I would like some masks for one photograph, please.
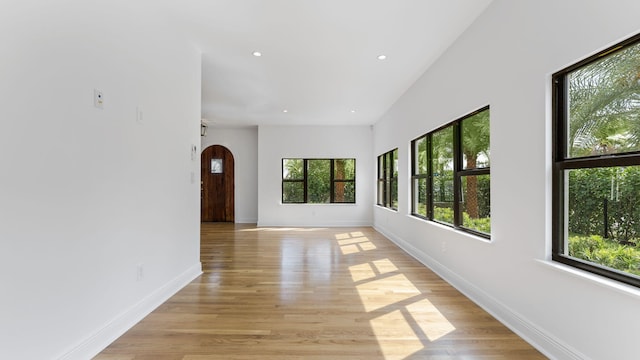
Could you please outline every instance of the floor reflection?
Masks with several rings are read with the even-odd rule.
[[[544,357],[430,271],[371,228],[259,228],[254,225],[208,223],[202,225],[201,258],[204,274],[177,293],[105,350],[96,360],[128,359],[181,360],[381,360],[448,359],[536,360]]]

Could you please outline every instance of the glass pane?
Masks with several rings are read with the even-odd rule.
[[[415,158],[413,159],[415,168],[414,171],[414,175],[427,174],[427,139],[428,138],[424,137],[414,141],[414,154]]]
[[[432,219],[448,223],[453,224],[453,205],[454,201],[453,190],[453,127],[450,126],[432,134],[432,149],[433,188],[432,190],[434,211]]]
[[[388,180],[391,176],[392,161],[390,152],[386,152],[384,156],[384,175],[386,180]]]
[[[396,209],[398,208],[398,190],[397,181],[396,179],[392,179],[390,184],[391,190],[391,208]]]
[[[577,157],[617,153],[640,150],[640,79],[638,69],[640,69],[640,43],[610,54],[597,61],[572,72],[567,76],[569,91],[568,112],[569,116],[567,145],[569,157]]]
[[[334,202],[339,203],[355,203],[355,183],[351,181],[347,182],[338,181],[334,183]]]
[[[218,158],[219,159],[214,159],[216,158],[212,159],[211,160],[211,173],[219,174],[223,173],[223,160]]]
[[[334,159],[334,180],[355,180],[355,159]]]
[[[331,183],[330,170],[331,160],[308,160],[307,194],[309,203],[330,203]]]
[[[304,203],[304,183],[300,181],[291,182],[287,181],[283,183],[283,188],[282,203]]]
[[[378,156],[378,179],[383,179],[384,177],[384,166],[383,168],[384,160],[384,156],[386,155],[382,155]]]
[[[490,166],[490,123],[489,108],[465,119],[461,123],[463,164],[462,165],[463,169],[485,168]]]
[[[385,183],[383,180],[379,180],[378,183],[378,205],[385,206],[386,206],[384,196],[384,191]]]
[[[484,233],[490,234],[491,230],[490,215],[490,174],[485,175],[471,176],[462,176],[461,181],[462,189],[461,193],[462,197],[460,207],[462,223],[464,227]]]
[[[640,202],[640,166],[629,167],[617,167],[569,170],[565,172],[565,181],[568,181],[568,206],[566,210],[565,225],[569,235],[568,248],[568,255],[604,266],[640,276],[640,207],[636,205]]]
[[[426,200],[427,186],[427,178],[419,178],[413,180],[413,209],[414,213],[426,217],[427,215],[427,204]]]
[[[303,159],[283,159],[283,179],[292,180],[304,180],[304,163]]]
[[[436,220],[452,224],[454,223],[453,210],[453,177],[449,178],[440,178],[436,181],[434,177],[434,190],[438,191],[434,193],[434,208],[433,219]]]
[[[391,175],[395,178],[397,178],[398,174],[398,151],[396,148],[392,153],[392,165],[393,175]]]

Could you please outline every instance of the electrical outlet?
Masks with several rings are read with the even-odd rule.
[[[94,107],[101,109],[103,109],[104,105],[104,95],[102,91],[98,89],[94,89]]]

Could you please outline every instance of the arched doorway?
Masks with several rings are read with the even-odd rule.
[[[205,149],[201,155],[201,222],[234,222],[234,159],[232,154],[226,147],[219,145],[213,145]]]

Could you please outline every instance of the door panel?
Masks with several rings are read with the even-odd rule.
[[[207,148],[202,152],[201,159],[201,221],[206,222],[234,222],[234,159],[232,154],[226,147],[218,145],[214,145]]]

